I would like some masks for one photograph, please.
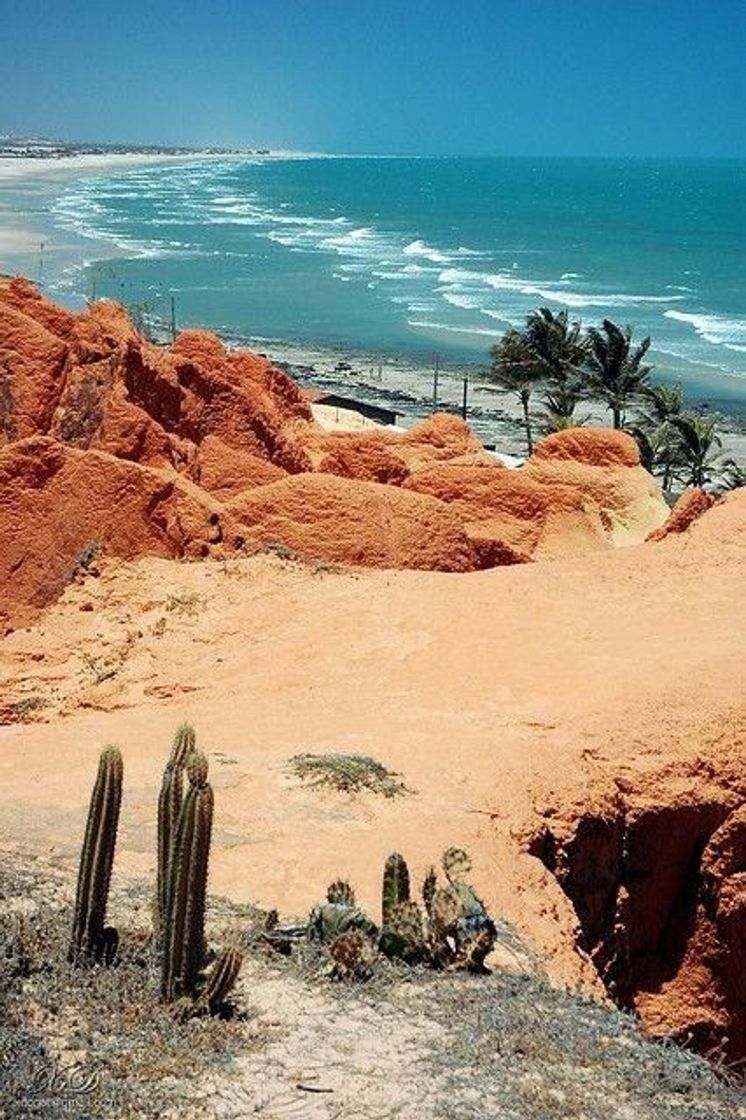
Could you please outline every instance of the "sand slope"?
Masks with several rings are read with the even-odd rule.
[[[332,876],[350,876],[364,904],[376,911],[381,861],[391,849],[402,850],[419,876],[447,844],[460,844],[474,853],[476,888],[538,951],[555,979],[602,989],[590,952],[610,987],[658,1030],[692,1031],[703,1048],[728,1034],[734,1052],[743,1046],[743,1002],[734,955],[746,911],[741,845],[746,837],[730,826],[731,858],[724,871],[710,849],[706,892],[699,871],[703,851],[745,798],[743,625],[737,607],[743,586],[746,492],[717,503],[684,533],[653,543],[576,558],[464,575],[430,572],[342,571],[265,556],[221,562],[112,561],[70,588],[36,625],[4,640],[0,689],[8,699],[0,735],[3,798],[0,841],[74,863],[97,752],[108,741],[124,747],[127,787],[118,860],[123,868],[149,875],[153,869],[155,797],[164,756],[176,722],[191,718],[210,753],[218,806],[211,890],[302,914]],[[367,795],[356,800],[302,788],[285,770],[288,758],[301,751],[365,752],[401,773],[415,794],[389,803]],[[20,724],[14,703],[26,697],[45,703]]]

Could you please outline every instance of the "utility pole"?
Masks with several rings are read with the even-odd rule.
[[[437,351],[434,356],[433,394],[433,407],[437,409],[438,399],[439,362],[439,354]]]

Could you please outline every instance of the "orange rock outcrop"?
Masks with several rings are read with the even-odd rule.
[[[0,284],[0,465],[6,502],[0,515],[0,576],[4,591],[0,622],[14,626],[54,598],[80,551],[95,541],[115,555],[210,555],[268,543],[282,545],[307,557],[353,565],[469,571],[503,564],[566,556],[640,540],[662,523],[667,512],[656,484],[640,466],[634,441],[620,433],[584,429],[544,439],[525,468],[509,471],[485,450],[462,419],[438,413],[402,432],[328,433],[315,422],[299,386],[265,359],[245,351],[227,351],[216,336],[204,331],[186,330],[167,348],[142,339],[122,307],[102,300],[76,315],[44,299],[30,282],[17,278]],[[35,455],[40,460],[33,480],[28,468]]]

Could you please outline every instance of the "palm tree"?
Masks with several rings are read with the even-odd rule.
[[[533,452],[533,442],[529,403],[538,378],[535,361],[526,347],[522,332],[512,328],[504,334],[500,341],[491,348],[490,378],[502,388],[515,394],[521,403],[529,457]]]
[[[526,346],[534,357],[538,375],[550,382],[562,384],[576,377],[578,368],[584,360],[588,349],[588,343],[582,332],[582,325],[576,321],[570,322],[566,309],[554,314],[548,308],[540,308],[526,316],[526,327],[522,333]]]
[[[603,399],[612,413],[614,429],[620,429],[623,423],[625,411],[631,397],[640,393],[645,384],[652,367],[644,365],[643,360],[650,346],[650,338],[646,337],[636,347],[632,347],[632,328],[628,326],[622,329],[609,320],[603,319],[602,330],[592,327],[588,329],[589,350],[585,370],[590,391]]]
[[[548,308],[541,308],[526,315],[526,328],[509,330],[491,350],[491,377],[495,382],[518,396],[522,406],[529,456],[533,451],[533,439],[529,404],[537,382],[545,380],[559,387],[566,386],[577,377],[577,368],[585,358],[587,347],[580,323],[568,321],[568,312],[562,311],[555,315]]]
[[[683,414],[683,394],[680,384],[668,386],[657,384],[643,386],[641,390],[643,405],[639,415],[639,427],[630,428],[640,447],[643,464],[652,474],[655,469],[662,469],[662,486],[665,491],[670,490],[675,468],[680,457],[680,435],[671,422],[673,417]],[[645,461],[649,449],[643,446],[645,438],[653,449],[650,465]]]
[[[582,398],[578,388],[567,382],[545,391],[541,401],[543,412],[543,433],[548,434],[584,425],[591,417],[587,414],[581,417],[576,416],[575,409]]]
[[[716,430],[717,418],[713,416],[689,416],[681,415],[671,417],[671,423],[679,434],[679,444],[678,448],[685,484],[700,487],[710,481],[712,467],[721,457],[722,453],[718,450],[722,445],[721,440]]]

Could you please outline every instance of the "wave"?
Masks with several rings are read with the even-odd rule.
[[[700,338],[713,345],[719,345],[729,350],[746,353],[746,319],[729,318],[710,313],[691,313],[668,310],[663,314],[667,319],[688,324],[692,326]]]

